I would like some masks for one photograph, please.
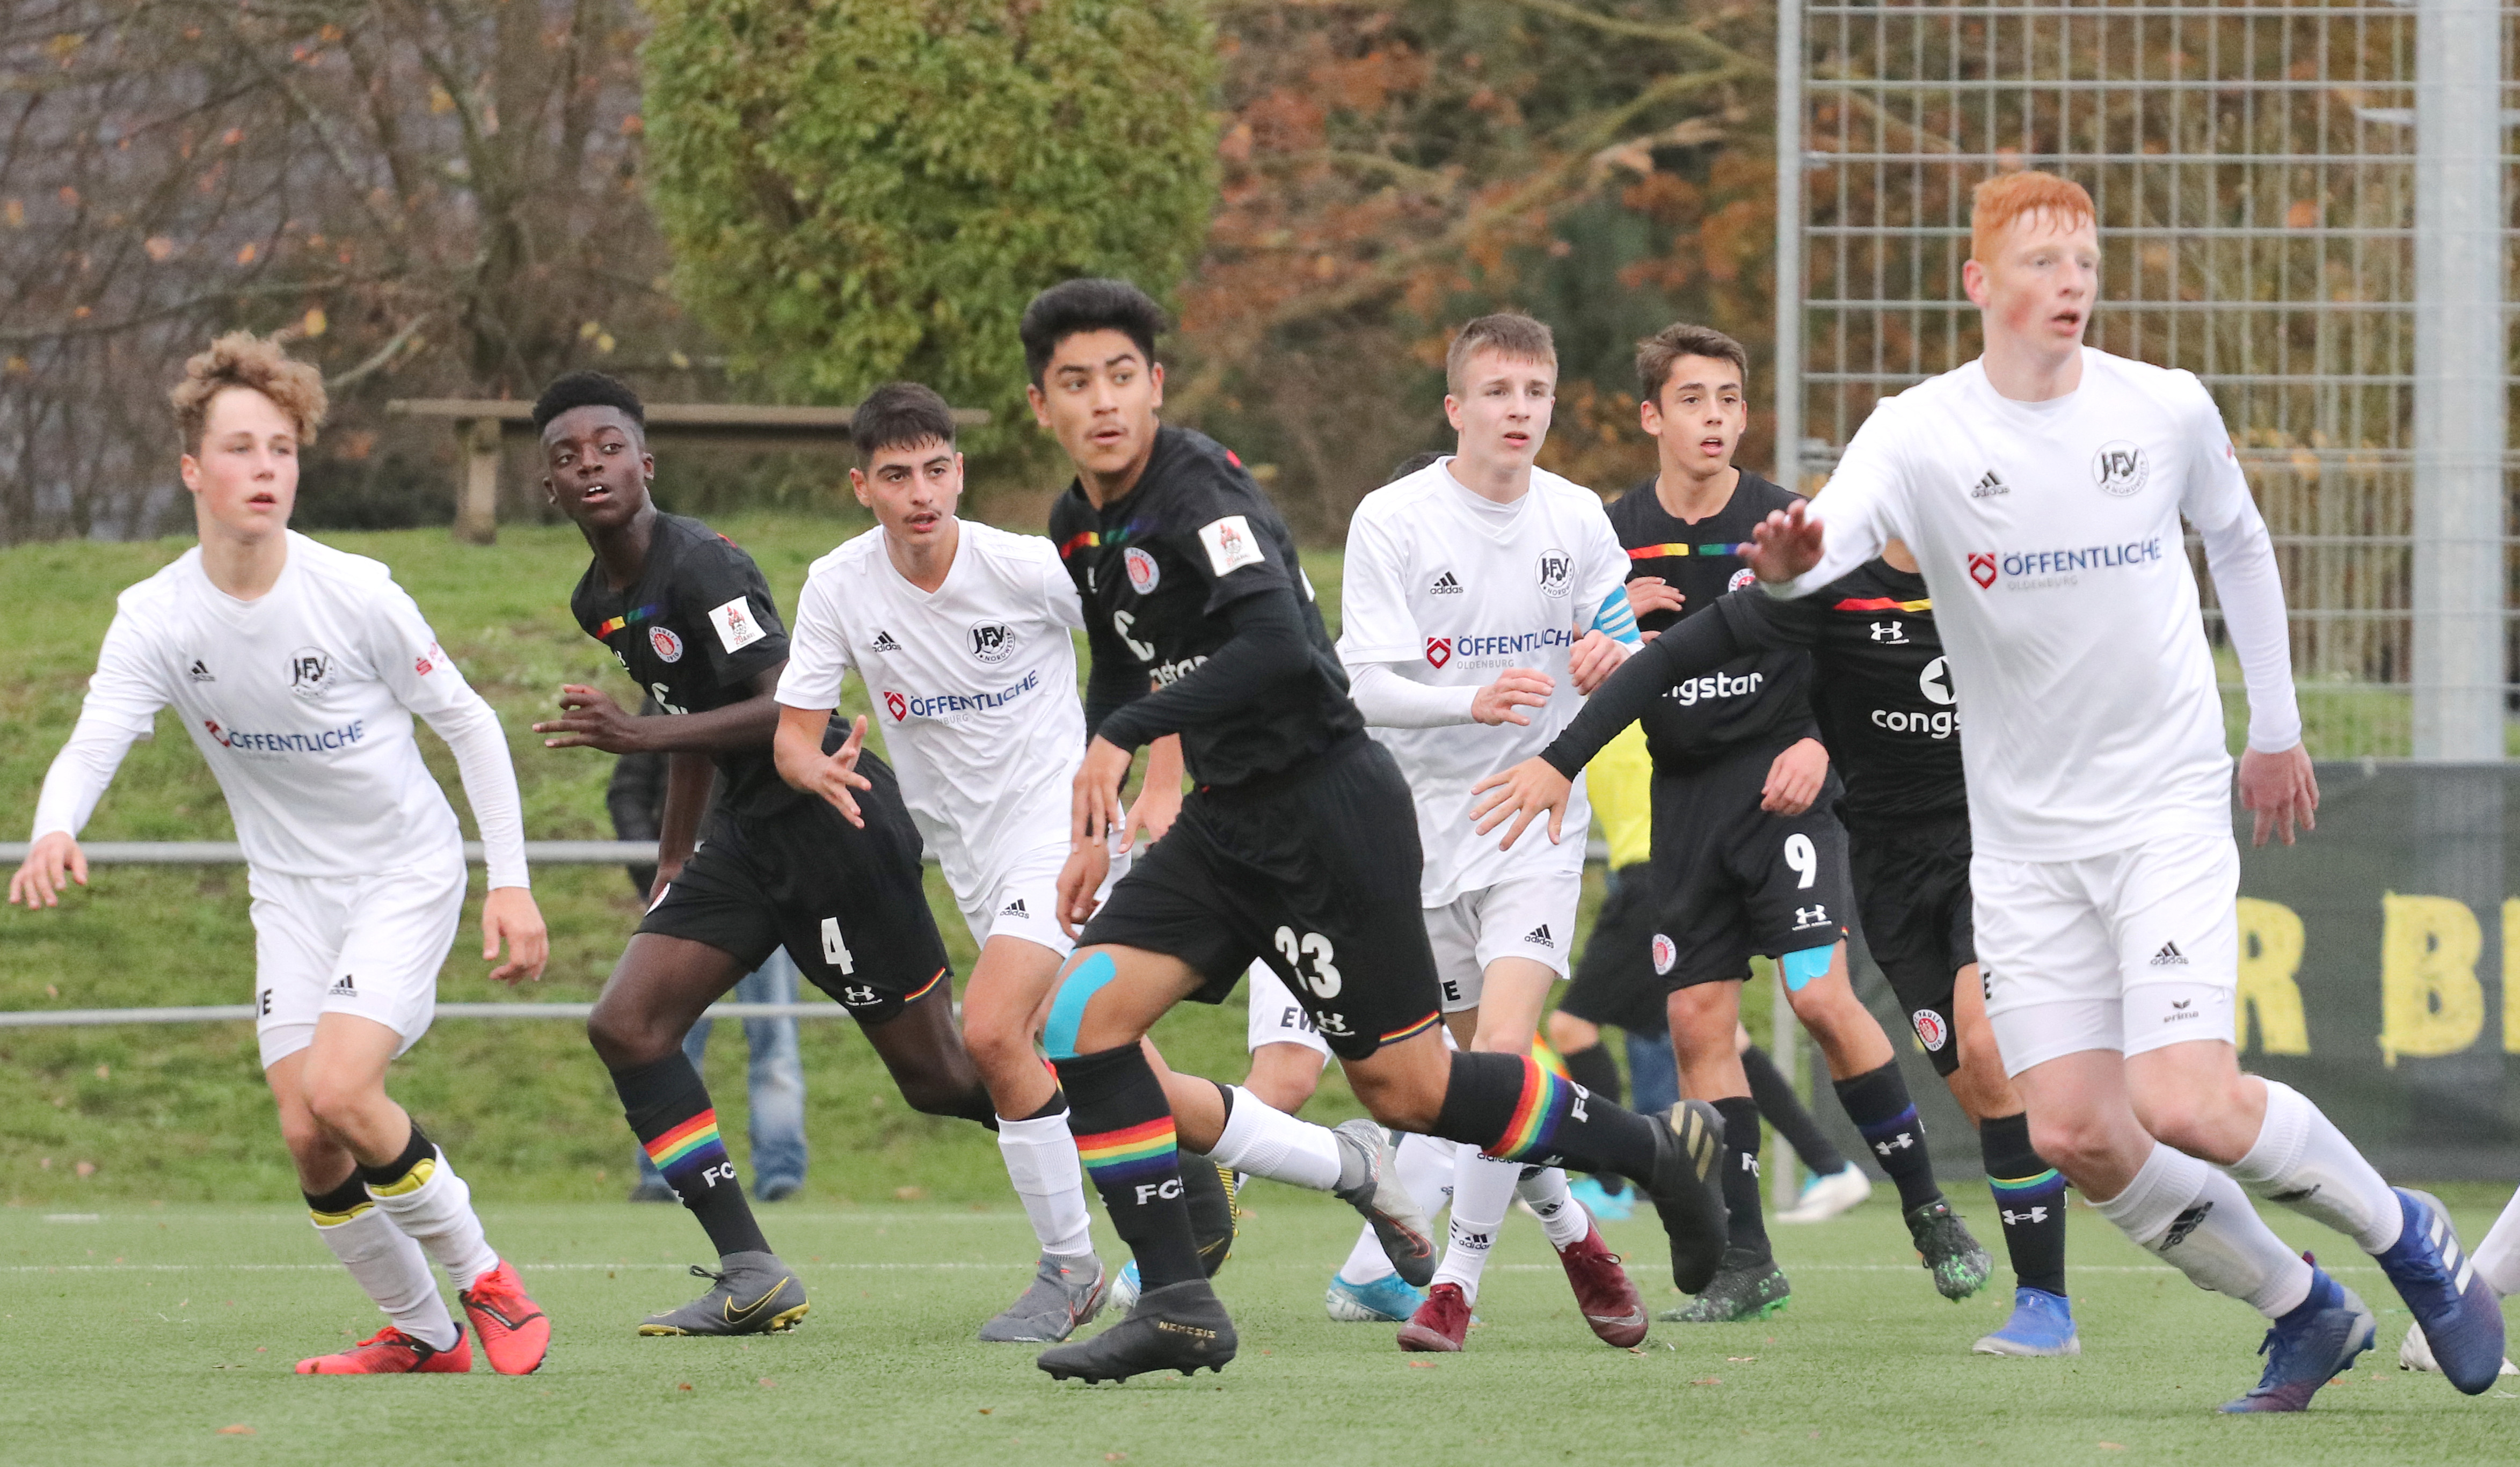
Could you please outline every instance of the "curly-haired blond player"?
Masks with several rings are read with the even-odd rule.
[[[255,1011],[261,1059],[316,1229],[390,1322],[352,1350],[298,1361],[302,1375],[469,1371],[472,1345],[449,1311],[428,1269],[432,1260],[447,1271],[493,1369],[516,1375],[540,1366],[550,1325],[485,1238],[464,1181],[384,1088],[386,1067],[429,1027],[437,973],[455,938],[468,884],[459,825],[413,738],[412,714],[425,717],[454,752],[489,856],[483,956],[505,982],[540,976],[549,942],[527,885],[518,789],[497,716],[452,665],[413,601],[382,563],[334,550],[289,530],[303,446],[311,444],[327,411],[321,377],[269,340],[236,332],[190,360],[171,396],[182,443],[181,480],[194,498],[199,546],[121,594],[76,726],[45,778],[26,860],[10,881],[10,902],[53,908],[68,882],[88,880],[76,837],[133,741],[151,735],[159,709],[173,708],[221,785],[247,857],[256,941]]]

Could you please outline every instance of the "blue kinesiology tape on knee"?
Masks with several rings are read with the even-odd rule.
[[[1054,1061],[1072,1058],[1077,1054],[1078,1034],[1087,1006],[1094,995],[1116,977],[1116,966],[1106,953],[1096,952],[1085,956],[1061,979],[1042,1036],[1046,1054]]]
[[[1786,988],[1790,992],[1799,992],[1812,982],[1825,975],[1831,964],[1835,944],[1785,953],[1779,960]]]

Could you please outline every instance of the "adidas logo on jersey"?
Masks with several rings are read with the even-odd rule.
[[[335,982],[328,991],[329,997],[340,997],[354,999],[358,997],[354,984],[354,975],[345,973]]]
[[[1441,573],[1430,586],[1429,595],[1460,595],[1463,593],[1463,588],[1453,572],[1448,570]]]
[[[1996,471],[1990,469],[1966,492],[1969,498],[1977,500],[2008,494],[2009,490]]]
[[[190,681],[196,685],[215,682],[216,678],[207,668],[203,660],[195,659],[187,673]]]
[[[1010,902],[1000,912],[1001,916],[1028,917],[1028,911],[1024,900],[1019,897]]]
[[[898,652],[902,649],[900,644],[885,630],[878,628],[871,644],[871,649],[876,652],[884,653]]]
[[[1525,935],[1522,941],[1527,944],[1552,950],[1554,945],[1549,924],[1543,923],[1533,929]]]
[[[2166,942],[2162,949],[2154,955],[2148,964],[2155,967],[2178,966],[2188,965],[2188,960],[2174,942]]]

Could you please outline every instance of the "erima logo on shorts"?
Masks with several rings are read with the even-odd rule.
[[[1656,933],[1652,938],[1650,949],[1654,971],[1658,975],[1667,975],[1676,962],[1676,945],[1666,934]]]
[[[1724,698],[1755,695],[1764,681],[1764,674],[1757,672],[1738,677],[1720,673],[1682,681],[1661,695],[1677,700],[1684,706],[1693,706],[1702,701]]]

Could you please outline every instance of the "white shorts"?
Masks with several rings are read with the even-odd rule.
[[[1976,855],[1970,863],[1976,945],[1989,1018],[2008,1076],[2074,1051],[2108,1049],[2131,1055],[2188,1041],[2233,1041],[2238,951],[2236,915],[2237,851],[2230,835],[2182,834],[2160,837],[2134,848],[2077,861],[2033,864]]]
[[[1330,1052],[1308,1015],[1277,974],[1264,962],[1253,962],[1245,977],[1248,997],[1247,1048],[1253,1052],[1270,1044],[1294,1044],[1312,1050],[1328,1059]]]
[[[1479,1006],[1487,965],[1502,957],[1524,957],[1548,966],[1561,979],[1569,975],[1568,952],[1576,927],[1582,888],[1582,872],[1574,871],[1513,878],[1463,894],[1447,905],[1424,909],[1424,920],[1435,959],[1444,1013],[1462,1012]]]
[[[958,904],[976,946],[984,947],[995,936],[1008,936],[1029,941],[1056,953],[1062,961],[1073,952],[1074,943],[1061,929],[1058,916],[1058,881],[1070,850],[1064,839],[1039,846],[1012,861],[992,886],[966,901],[958,896]],[[1129,853],[1115,853],[1097,901],[1108,898],[1110,887],[1128,870],[1132,858]]]
[[[433,1019],[436,978],[454,943],[467,892],[467,869],[459,850],[450,848],[443,858],[372,875],[310,878],[250,871],[251,916],[256,936],[256,1026],[263,1067],[310,1045],[320,1014],[348,1012],[383,1025],[401,1037],[396,1055],[411,1048]]]

